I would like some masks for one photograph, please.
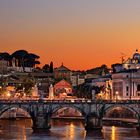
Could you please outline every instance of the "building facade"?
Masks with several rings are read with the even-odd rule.
[[[70,78],[71,80],[72,86],[75,87],[84,83],[85,81],[85,75],[81,74],[73,73]]]
[[[131,70],[126,70],[116,73],[112,74],[112,89],[113,99],[119,100],[120,99],[129,99],[127,100],[136,99],[140,99],[140,69],[129,69]]]
[[[67,81],[63,79],[63,80],[60,81],[54,85],[54,91],[56,96],[60,96],[60,94],[66,96],[69,94],[72,94],[72,88],[71,84],[67,82]]]

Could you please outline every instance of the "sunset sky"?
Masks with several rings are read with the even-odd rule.
[[[71,69],[77,70],[79,69],[84,70],[105,64],[109,66],[113,63],[121,62],[121,55],[123,52],[126,56],[125,58],[131,57],[137,48],[140,52],[140,0],[0,0],[0,52],[7,52],[12,53],[17,50],[24,49],[30,52],[38,54],[41,58],[40,57],[41,66],[52,61],[54,62],[54,66],[56,67],[60,66],[63,61],[64,65]]]

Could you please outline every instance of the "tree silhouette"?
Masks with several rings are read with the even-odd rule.
[[[32,53],[29,53],[25,50],[18,50],[16,51],[11,55],[13,59],[14,58],[18,60],[18,65],[19,67],[23,67],[23,71],[25,68],[26,67],[35,67],[36,64],[40,64],[40,63],[37,59],[41,58],[37,55]]]
[[[12,58],[10,54],[6,52],[2,53],[0,53],[0,60],[2,60],[2,59],[8,62],[9,66],[13,65],[12,64]]]
[[[50,67],[50,73],[53,73],[53,62],[51,60]]]
[[[23,71],[24,69],[24,62],[25,64],[26,57],[28,54],[29,53],[25,50],[19,50],[15,51],[12,55],[12,57],[18,60],[18,65],[19,67],[23,67]]]
[[[82,84],[77,86],[75,96],[79,97],[80,98],[92,99],[92,90],[94,90],[96,95],[98,93],[102,90],[102,87],[94,86],[89,85],[85,83]]]
[[[50,71],[50,66],[47,64],[45,64],[42,68],[43,72],[49,73]]]

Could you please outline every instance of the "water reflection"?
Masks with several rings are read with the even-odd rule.
[[[75,126],[73,125],[73,121],[70,125],[67,133],[69,133],[70,137],[70,140],[73,140],[74,139],[75,131]]]
[[[32,123],[33,122],[29,119],[26,119],[22,120],[15,120],[17,121],[13,120],[12,121],[6,120],[0,120],[0,138],[4,138],[2,139],[6,140],[9,139],[7,140],[14,139],[19,140],[23,139],[21,140],[25,140],[27,139],[27,135],[32,133],[32,127],[31,129]]]
[[[84,128],[84,125],[82,121],[72,120],[53,120],[52,123],[52,127],[50,131],[44,132],[33,132],[31,126],[32,128],[32,121],[29,119],[25,119],[21,120],[12,121],[4,120],[0,120],[0,140],[45,140],[89,140],[93,139],[100,140],[129,140],[140,140],[140,133],[134,128],[128,128],[112,126],[104,126],[102,130],[103,131],[90,131],[86,132]]]
[[[56,120],[52,121],[52,123],[51,133],[53,133],[53,136],[57,135],[62,134],[61,137],[62,135],[61,139],[64,140],[68,139],[69,140],[81,139],[85,139],[86,133],[86,131],[85,131],[83,123],[81,121],[67,120]]]
[[[111,140],[115,140],[115,136],[116,130],[115,126],[112,126],[112,131],[111,136]]]
[[[90,140],[94,138],[95,139],[99,140],[103,140],[104,138],[103,132],[99,130],[92,130],[94,131],[90,131],[86,132],[86,137],[84,138],[89,139],[90,139]]]

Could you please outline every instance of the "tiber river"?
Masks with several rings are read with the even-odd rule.
[[[127,128],[127,127],[105,126],[103,126],[103,128],[101,132],[97,131],[92,131],[87,133],[84,128],[82,121],[78,120],[53,120],[52,123],[52,128],[47,132],[33,132],[32,128],[32,123],[30,119],[22,119],[18,120],[0,120],[0,140],[140,140],[140,131],[137,131],[135,128],[131,127]]]

